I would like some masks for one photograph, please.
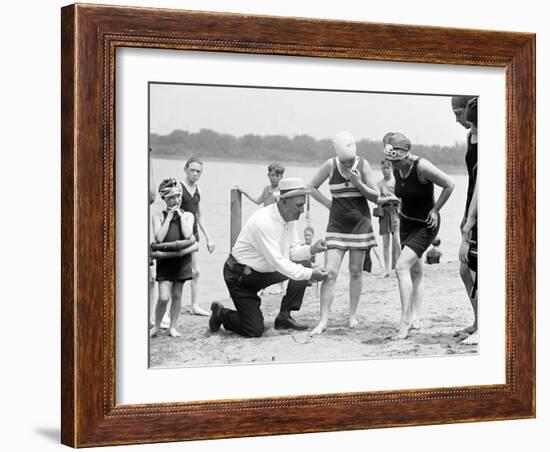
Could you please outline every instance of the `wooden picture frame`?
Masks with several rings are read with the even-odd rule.
[[[359,429],[396,426],[526,418],[535,417],[535,40],[534,34],[305,19],[136,8],[77,5],[62,8],[62,378],[62,443],[76,447]],[[354,393],[200,402],[180,402],[123,406],[115,404],[115,95],[115,52],[118,47],[135,47],[300,56],[501,67],[506,69],[506,383],[501,385]]]

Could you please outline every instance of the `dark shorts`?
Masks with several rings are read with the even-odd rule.
[[[413,250],[419,258],[422,258],[423,253],[427,250],[437,236],[438,234],[441,220],[439,217],[438,226],[431,230],[426,224],[416,221],[400,218],[400,237],[402,249],[406,246]]]
[[[478,263],[478,249],[477,224],[472,230],[470,240],[470,246],[468,254],[468,265],[469,269],[477,273]]]

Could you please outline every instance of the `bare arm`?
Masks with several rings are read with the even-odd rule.
[[[208,233],[208,232],[205,226],[202,221],[202,211],[199,204],[198,208],[197,209],[197,222],[199,227],[204,235],[206,239],[207,244],[207,248],[210,254],[215,250],[215,245]]]
[[[200,245],[196,242],[186,248],[176,251],[151,251],[150,256],[152,259],[161,260],[181,257],[191,253],[197,251]]]
[[[311,196],[317,201],[329,209],[330,209],[332,202],[321,193],[318,189],[329,177],[332,170],[332,160],[327,160],[320,168],[308,185],[311,190]]]
[[[258,205],[264,204],[263,203],[266,196],[266,192],[268,189],[267,185],[263,190],[261,194],[256,198],[255,198],[250,195],[245,191],[239,187],[236,188],[252,202]]]
[[[472,198],[469,205],[467,217],[466,222],[463,229],[463,235],[468,235],[477,222],[478,210],[478,184],[476,179],[476,182]]]
[[[379,202],[380,195],[376,187],[376,182],[371,168],[369,164],[365,159],[364,162],[362,174],[358,172],[348,171],[348,176],[353,184],[361,193],[367,200],[377,203]]]
[[[180,209],[179,212],[180,217],[181,231],[184,238],[188,239],[192,236],[193,232],[193,226],[195,219],[193,214],[189,212],[185,212]]]
[[[162,213],[158,213],[153,216],[153,231],[156,242],[162,242],[166,236],[169,228],[170,223],[173,217],[174,213],[173,211],[169,211],[165,219],[162,218]]]
[[[192,235],[189,239],[179,240],[169,242],[155,243],[151,243],[150,247],[152,251],[179,251],[188,247],[196,243],[196,238]]]
[[[432,228],[436,227],[438,223],[438,213],[451,195],[455,186],[454,181],[446,173],[442,171],[430,162],[423,159],[419,162],[418,167],[421,178],[443,188],[440,195],[436,201],[434,206],[428,215],[427,222],[428,226]]]
[[[477,222],[478,202],[477,204],[478,192],[478,185],[476,179],[476,184],[474,190],[472,198],[469,205],[467,217],[466,222],[462,230],[462,238],[461,243],[459,249],[459,260],[464,263],[468,264],[468,257],[470,246],[471,231]]]

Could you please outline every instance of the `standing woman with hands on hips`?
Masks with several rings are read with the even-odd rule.
[[[392,161],[395,180],[395,195],[401,199],[400,220],[400,238],[402,250],[395,267],[398,280],[402,312],[397,339],[406,339],[418,316],[423,294],[423,267],[422,256],[437,236],[440,226],[440,210],[447,201],[454,189],[454,182],[449,176],[425,158],[421,158],[411,153],[411,141],[401,133],[388,132],[383,139],[385,158]],[[434,197],[434,184],[442,188],[440,195],[436,201]]]

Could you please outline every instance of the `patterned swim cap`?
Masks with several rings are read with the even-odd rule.
[[[409,154],[411,146],[411,142],[406,136],[401,133],[397,132],[388,132],[383,138],[384,149],[384,153],[386,158],[391,161],[397,161],[406,158]]]
[[[162,199],[179,194],[180,196],[182,193],[182,188],[178,181],[174,178],[167,178],[162,181],[159,186],[159,193]]]

